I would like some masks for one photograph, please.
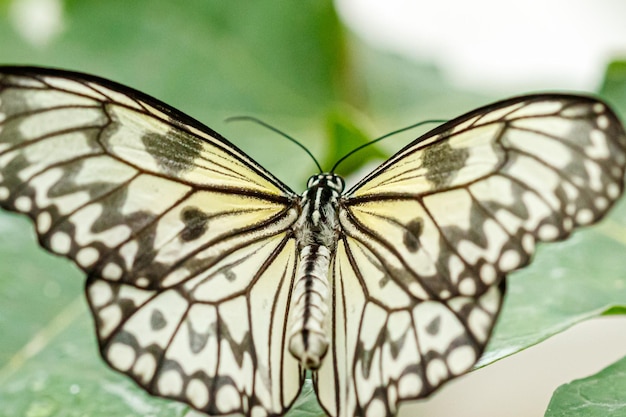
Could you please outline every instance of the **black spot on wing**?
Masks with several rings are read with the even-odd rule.
[[[167,324],[167,323],[164,316],[161,312],[162,311],[154,309],[151,315],[150,321],[150,325],[152,330],[159,330],[164,328]]]
[[[183,241],[190,241],[200,238],[208,229],[208,216],[200,210],[194,207],[185,208],[181,213],[181,219],[185,225],[183,231],[181,232],[180,237]]]
[[[436,316],[425,328],[428,334],[435,336],[439,333],[441,326],[441,316]]]
[[[200,154],[202,149],[202,145],[200,141],[178,130],[171,130],[163,134],[153,133],[148,133],[142,137],[142,142],[147,152],[154,158],[161,169],[169,174],[176,176],[182,172],[190,170],[194,166],[194,162]]]
[[[444,140],[436,143],[424,149],[422,164],[426,171],[425,178],[436,186],[434,188],[441,188],[446,186],[451,183],[461,168],[464,167],[469,156],[469,152],[466,148],[456,149],[451,147],[448,140]]]
[[[235,273],[230,269],[227,269],[223,271],[223,273],[226,279],[230,282],[231,282],[235,281],[237,277]]]
[[[187,323],[188,327],[187,328],[189,340],[189,345],[191,350],[195,355],[202,351],[205,347],[208,341],[211,337],[216,338],[217,336],[217,324],[214,322],[210,323],[206,330],[207,331],[202,332],[194,329],[188,321]]]
[[[404,244],[410,252],[416,252],[419,248],[419,239],[422,232],[423,227],[423,223],[422,219],[418,218],[409,222],[405,227],[405,231],[403,239]]]

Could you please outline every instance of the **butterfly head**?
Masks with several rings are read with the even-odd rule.
[[[336,174],[332,173],[324,173],[322,174],[317,174],[310,177],[307,183],[307,189],[318,188],[329,188],[339,194],[343,192],[345,185],[343,178]]]

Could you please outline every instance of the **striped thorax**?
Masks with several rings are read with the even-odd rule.
[[[302,196],[302,210],[299,218],[295,225],[295,232],[299,253],[299,268],[292,295],[290,312],[291,322],[291,330],[289,342],[290,351],[306,369],[317,369],[328,348],[328,336],[324,324],[328,309],[329,294],[328,277],[331,258],[336,246],[338,237],[338,201],[344,186],[343,179],[335,174],[320,174],[309,178],[307,189]]]

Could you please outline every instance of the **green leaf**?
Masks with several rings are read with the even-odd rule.
[[[258,111],[294,114],[308,114],[337,97],[333,82],[341,79],[343,32],[331,2],[309,0],[291,1],[222,2],[215,0],[190,0],[182,4],[164,1],[136,1],[131,3],[120,0],[101,2],[94,0],[66,1],[65,32],[43,50],[38,51],[15,35],[0,42],[5,60],[24,54],[24,48],[46,65],[58,65],[127,81],[132,76],[133,85],[141,90],[155,93],[179,107],[198,110],[215,109],[231,111]]]
[[[607,68],[602,85],[599,91],[601,95],[605,97],[615,105],[622,109],[626,109],[626,61],[612,61]]]
[[[322,417],[326,416],[318,402],[316,394],[313,388],[313,385],[311,379],[306,379],[300,395],[286,414],[285,417]]]
[[[124,378],[106,367],[99,356],[93,333],[93,327],[84,301],[81,297],[68,305],[55,317],[50,320],[34,340],[42,346],[32,346],[36,350],[25,351],[23,356],[14,358],[13,363],[19,367],[10,374],[11,364],[0,371],[0,415],[11,416],[46,417],[125,416],[183,417],[186,413],[189,407],[170,401],[152,397],[144,391],[138,389],[130,379]]]
[[[615,306],[611,307],[604,312],[603,311],[603,315],[625,315],[626,313],[626,306],[621,305],[623,306]]]
[[[545,417],[595,417],[618,416],[626,415],[626,368],[626,356],[593,376],[577,380],[559,387],[554,393],[548,406]]]
[[[52,318],[61,312],[64,307],[79,295],[85,278],[68,262],[44,253],[34,242],[32,227],[23,217],[2,212],[0,218],[0,332],[2,339],[0,346],[0,369],[16,354],[39,336],[50,323]],[[50,330],[46,334],[51,335]]]

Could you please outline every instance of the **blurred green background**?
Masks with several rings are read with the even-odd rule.
[[[59,5],[59,32],[46,38],[28,37],[15,9],[19,1],[0,0],[0,63],[41,65],[86,72],[127,84],[164,101],[219,131],[299,193],[316,167],[306,154],[282,138],[251,123],[224,123],[227,116],[253,115],[287,132],[308,147],[327,170],[342,155],[367,140],[420,120],[450,118],[499,98],[490,93],[463,90],[452,86],[433,62],[416,62],[364,44],[340,22],[332,2],[316,0],[209,1],[191,0],[184,2],[67,0]],[[186,406],[148,396],[128,379],[108,369],[98,355],[92,325],[82,294],[83,277],[71,263],[48,255],[36,245],[31,226],[21,217],[0,213],[0,416],[17,417],[181,416],[193,413]],[[601,226],[575,235],[566,243],[540,249],[533,266],[512,275],[504,311],[489,349],[481,363],[485,365],[526,348],[581,321],[607,313],[623,314],[626,307],[626,207],[622,202]],[[418,135],[418,131],[395,136],[342,165],[339,173],[351,175],[369,161],[386,157]],[[599,94],[609,100],[623,117],[626,108],[626,68],[618,60],[611,65]],[[563,396],[554,398],[548,415],[592,415],[592,407],[574,414],[570,410],[580,408],[566,385]],[[290,414],[294,416],[323,415],[308,387]],[[619,363],[596,377],[626,391],[626,378],[613,378],[625,366]],[[56,13],[49,1],[31,2],[46,16]],[[401,408],[401,415],[414,415],[410,404]],[[37,8],[27,11],[24,18],[36,19]],[[615,399],[620,404],[626,403],[626,393]],[[487,392],[478,402],[490,400]]]

